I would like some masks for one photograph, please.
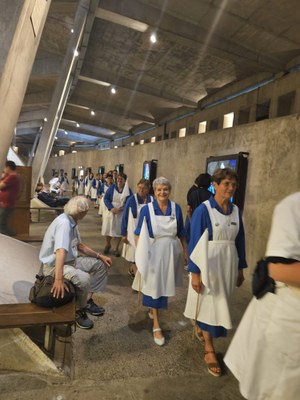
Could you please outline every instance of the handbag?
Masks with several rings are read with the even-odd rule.
[[[267,292],[275,293],[276,289],[276,284],[274,280],[269,276],[268,271],[268,264],[269,260],[262,258],[257,263],[253,273],[252,280],[252,292],[254,296],[258,299],[262,298]]]
[[[59,307],[64,305],[72,301],[75,297],[75,289],[72,283],[68,280],[64,279],[64,283],[68,286],[69,292],[65,291],[63,298],[55,298],[51,292],[54,282],[54,277],[49,275],[48,276],[40,275],[36,275],[36,280],[33,286],[30,291],[29,296],[29,300],[39,306],[48,308]]]

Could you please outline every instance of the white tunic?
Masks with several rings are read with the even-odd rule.
[[[170,216],[163,216],[155,215],[152,203],[148,203],[150,217],[154,238],[150,244],[148,254],[144,254],[148,250],[138,247],[143,245],[143,239],[140,235],[137,247],[136,256],[136,261],[137,267],[142,277],[141,282],[137,282],[138,277],[134,280],[133,289],[138,290],[140,289],[142,293],[156,299],[163,296],[169,297],[175,295],[175,287],[181,285],[182,281],[183,261],[177,236],[177,222],[175,210],[175,203],[171,202],[172,211]],[[148,263],[140,262],[139,252],[146,257]]]
[[[103,212],[102,233],[103,236],[119,237],[123,236],[121,234],[121,225],[123,212],[119,212],[118,214],[115,214],[110,211],[109,211],[106,206]],[[112,204],[114,208],[120,208],[124,203],[123,193],[119,193],[117,190],[114,190]]]
[[[204,276],[202,292],[198,295],[191,285],[191,277],[189,285],[187,300],[184,315],[189,318],[194,319],[213,326],[222,326],[228,329],[232,328],[230,312],[232,296],[236,283],[238,271],[238,257],[235,240],[239,230],[239,220],[238,209],[234,204],[232,213],[229,215],[223,215],[210,205],[209,200],[203,203],[207,207],[212,225],[213,235],[213,241],[207,241],[207,263],[203,263],[198,259],[193,259],[194,263],[201,269],[201,274]]]
[[[243,317],[227,352],[224,361],[238,380],[241,394],[248,400],[295,400],[299,398],[300,388],[300,297],[299,292],[280,282],[276,282],[276,294],[268,293],[260,299],[253,298],[248,307]],[[266,255],[300,260],[300,192],[288,197],[276,206],[273,216],[272,226],[267,248]]]
[[[137,194],[135,194],[134,197],[136,203],[137,211],[137,217],[135,218],[133,217],[131,208],[129,208],[128,218],[127,233],[127,239],[129,243],[129,244],[124,243],[122,253],[122,257],[124,257],[127,261],[131,262],[135,262],[135,248],[136,250],[135,236],[134,232],[137,226],[140,213],[141,209],[147,204],[140,204],[138,201]],[[151,196],[151,201],[153,200]]]

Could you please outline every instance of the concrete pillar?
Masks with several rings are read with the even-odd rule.
[[[56,85],[51,101],[50,107],[47,116],[47,121],[44,126],[33,162],[32,183],[31,193],[33,194],[37,183],[40,177],[42,177],[46,168],[51,152],[57,129],[58,129],[71,86],[73,77],[71,73],[73,72],[75,64],[76,58],[73,51],[78,48],[83,34],[86,21],[89,11],[90,0],[80,0],[77,10],[74,23],[74,32],[70,40],[66,54],[63,63],[60,76]]]
[[[0,154],[0,170],[2,170],[14,134],[14,130],[17,123],[35,56],[51,2],[51,0],[2,0],[0,8],[0,31],[5,33],[5,37],[1,37],[0,48],[0,112],[1,130],[0,135],[1,139]]]

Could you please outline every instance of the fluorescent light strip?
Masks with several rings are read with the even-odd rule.
[[[108,87],[112,85],[111,84],[107,82],[102,81],[95,79],[87,77],[80,75],[79,75],[78,79],[84,81],[95,84]]]
[[[149,27],[149,25],[145,23],[141,22],[113,12],[107,10],[99,7],[96,11],[95,16],[98,18],[106,20],[126,27],[140,32],[146,32]]]

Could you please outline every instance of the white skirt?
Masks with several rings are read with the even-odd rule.
[[[231,343],[224,360],[239,382],[241,394],[248,400],[294,400],[299,398],[300,385],[300,299],[292,290],[278,282],[277,294],[268,293],[260,300],[253,298],[248,307]]]

